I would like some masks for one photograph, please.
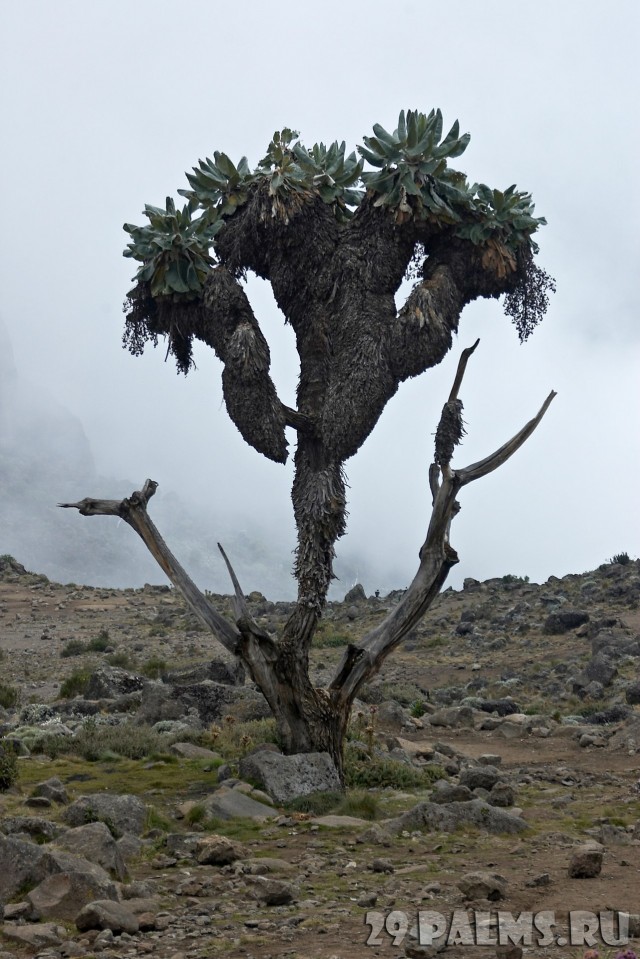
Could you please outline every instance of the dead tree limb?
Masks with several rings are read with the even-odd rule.
[[[148,478],[141,491],[136,491],[129,497],[119,501],[87,498],[75,503],[58,503],[61,508],[75,508],[84,516],[104,515],[118,517],[127,523],[141,538],[166,575],[183,596],[200,621],[209,629],[227,650],[235,655],[239,652],[240,631],[219,614],[189,576],[171,552],[147,512],[147,504],[159,485]]]
[[[459,561],[456,551],[449,545],[449,531],[452,520],[460,508],[456,497],[462,487],[496,469],[505,462],[519,449],[541,421],[556,393],[552,391],[535,417],[531,420],[511,439],[488,457],[464,469],[451,469],[448,457],[438,463],[438,451],[429,472],[429,483],[433,499],[433,509],[426,537],[420,552],[420,565],[415,577],[398,604],[381,623],[368,633],[355,648],[349,647],[338,667],[330,687],[336,706],[341,707],[351,703],[362,685],[378,672],[386,658],[419,621],[440,591],[450,570]],[[458,402],[457,397],[468,360],[478,344],[463,352],[448,403],[444,407],[440,427],[450,407],[451,401]]]

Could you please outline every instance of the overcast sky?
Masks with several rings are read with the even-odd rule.
[[[293,126],[307,145],[339,139],[355,148],[376,121],[393,130],[400,108],[442,109],[447,128],[457,117],[472,143],[457,164],[472,180],[529,190],[549,225],[540,232],[540,263],[556,278],[558,290],[544,324],[523,347],[495,300],[466,308],[455,349],[438,369],[402,387],[362,450],[348,465],[350,530],[338,549],[365,554],[381,573],[367,588],[406,585],[413,574],[429,511],[427,473],[439,411],[448,393],[460,350],[481,336],[462,391],[468,435],[455,460],[461,467],[493,451],[532,417],[552,387],[559,393],[535,435],[506,467],[465,489],[451,539],[462,560],[449,582],[513,573],[536,580],[594,568],[618,551],[639,555],[640,512],[638,508],[640,340],[638,328],[638,55],[640,8],[636,1],[472,0],[353,4],[283,0],[275,6],[251,0],[239,6],[212,0],[4,0],[0,29],[4,225],[0,235],[0,313],[10,333],[17,369],[82,419],[100,473],[142,483],[147,476],[197,502],[207,497],[248,531],[260,516],[278,530],[278,561],[293,542],[289,468],[269,463],[244,444],[221,403],[220,366],[213,354],[197,351],[198,372],[180,378],[159,348],[136,360],[121,348],[123,300],[135,267],[122,257],[124,221],[142,223],[143,203],[160,204],[187,184],[183,173],[216,148],[257,163],[276,128]],[[272,350],[274,378],[284,401],[294,400],[297,369],[293,340],[263,282],[249,281],[249,294]],[[109,489],[87,489],[86,494],[109,496]],[[64,490],[52,490],[53,503],[64,497]]]

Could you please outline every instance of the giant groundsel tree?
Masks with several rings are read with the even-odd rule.
[[[511,186],[502,191],[473,183],[450,163],[465,151],[470,138],[455,123],[444,138],[441,111],[428,113],[402,112],[393,134],[377,124],[357,152],[347,154],[345,144],[303,146],[296,132],[286,129],[276,133],[255,170],[217,151],[188,174],[182,210],[167,198],[165,208],[145,207],[146,226],[124,225],[131,239],[125,254],[141,262],[126,304],[125,344],[134,356],[163,336],[181,372],[190,371],[194,337],[212,348],[223,363],[222,385],[227,411],[245,441],[265,456],[282,464],[288,459],[287,426],[297,433],[292,498],[298,537],[294,569],[299,598],[281,636],[268,635],[252,618],[237,579],[224,551],[235,592],[235,621],[223,618],[173,557],[146,511],[157,484],[148,480],[143,489],[122,501],[87,499],[71,505],[85,515],[118,515],[135,529],[166,573],[213,635],[240,660],[265,696],[277,720],[282,745],[288,753],[328,749],[341,769],[342,744],[352,700],[429,607],[458,558],[448,538],[460,488],[498,467],[528,438],[555,395],[551,393],[536,416],[499,450],[463,470],[450,464],[462,434],[462,404],[458,395],[466,364],[475,346],[463,351],[454,385],[441,414],[429,478],[433,509],[414,580],[386,618],[357,644],[348,646],[328,688],[314,688],[309,676],[309,649],[326,601],[336,541],[345,533],[346,505],[344,464],[362,445],[401,383],[440,363],[451,348],[464,305],[480,297],[504,298],[504,309],[524,341],[545,313],[553,282],[536,263],[534,235],[545,221],[535,216],[531,196]],[[250,270],[269,282],[284,317],[294,330],[300,366],[296,409],[281,403],[271,378],[269,349],[242,283]],[[404,304],[397,310],[394,296],[407,275],[416,280]]]

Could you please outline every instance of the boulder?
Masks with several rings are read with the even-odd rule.
[[[89,796],[81,796],[64,811],[63,818],[68,825],[75,827],[86,824],[92,821],[104,822],[117,839],[128,832],[137,835],[141,835],[145,827],[147,813],[146,806],[136,796],[125,794],[96,793]]]
[[[428,717],[428,721],[430,725],[438,727],[465,728],[473,728],[474,724],[474,714],[472,708],[468,706],[460,706],[458,707],[450,707],[438,710]]]
[[[254,890],[257,899],[269,906],[285,905],[293,901],[294,897],[294,890],[290,884],[282,880],[257,876],[255,880]]]
[[[598,876],[601,872],[604,850],[600,844],[594,843],[580,846],[573,853],[571,857],[568,869],[568,874],[570,878],[593,878]]]
[[[105,699],[113,699],[119,696],[142,690],[150,681],[138,675],[130,673],[123,669],[106,665],[101,665],[94,671],[89,680],[85,695],[86,699],[94,700]]]
[[[487,800],[490,805],[502,808],[512,807],[515,803],[515,789],[510,785],[503,782],[497,782],[491,789]]]
[[[6,835],[21,834],[27,834],[34,842],[41,843],[50,842],[66,831],[66,827],[45,818],[33,816],[13,816],[2,820],[0,824],[2,830]]]
[[[111,930],[114,934],[127,933],[134,936],[139,930],[139,923],[136,916],[128,904],[106,900],[99,900],[90,903],[83,907],[75,918],[75,925],[79,931],[98,930]]]
[[[500,780],[500,774],[497,768],[487,764],[479,766],[471,766],[460,770],[459,779],[460,784],[465,786],[472,790],[478,788],[490,790]]]
[[[640,705],[640,681],[634,681],[625,689],[625,699],[628,705]]]
[[[221,759],[220,754],[207,748],[188,742],[179,742],[172,744],[169,748],[169,752],[183,759],[211,761]]]
[[[506,888],[506,881],[503,876],[482,871],[466,873],[456,884],[467,900],[485,899],[492,901],[497,901],[505,898]]]
[[[336,768],[328,753],[311,753],[286,756],[266,750],[259,750],[241,759],[239,767],[241,777],[256,782],[278,803],[286,803],[294,799],[317,792],[340,791],[342,788]]]
[[[395,836],[403,832],[423,829],[447,832],[452,832],[466,824],[472,825],[491,833],[517,834],[526,830],[527,825],[520,817],[497,808],[480,799],[476,799],[468,802],[455,802],[442,805],[432,802],[420,803],[400,816],[386,821],[385,829]]]
[[[216,834],[212,834],[199,840],[196,846],[195,855],[198,862],[202,865],[210,865],[221,866],[228,865],[246,856],[248,852],[241,843]]]
[[[346,604],[352,604],[365,601],[366,599],[366,594],[364,588],[361,584],[357,583],[346,593],[343,602]]]
[[[601,651],[594,656],[585,668],[584,673],[587,678],[591,681],[596,681],[600,683],[604,686],[609,686],[617,674],[617,669],[613,663],[609,660],[605,653]]]
[[[222,786],[203,802],[208,818],[218,818],[224,820],[239,818],[249,818],[259,820],[265,820],[275,815],[275,811],[272,806],[260,802],[237,789]]]
[[[108,827],[102,822],[93,822],[85,825],[70,829],[55,842],[57,846],[80,855],[100,866],[117,880],[124,881],[127,875],[127,871],[123,857]]]
[[[4,835],[0,832],[0,901],[6,902],[11,899],[22,889],[26,886],[36,884],[46,877],[50,872],[45,863],[45,852],[44,848],[34,843]]]
[[[32,796],[43,797],[62,805],[68,804],[69,798],[63,784],[58,778],[54,777],[36,785],[32,791]]]
[[[548,635],[560,635],[578,627],[589,621],[589,615],[586,611],[578,610],[564,610],[552,613],[546,618],[543,628],[543,632]]]
[[[431,801],[439,804],[455,802],[461,802],[470,801],[474,798],[471,790],[468,786],[460,784],[456,785],[445,780],[438,780],[434,785]]]
[[[84,868],[82,870],[74,869],[49,876],[27,894],[26,898],[30,905],[30,916],[31,920],[52,919],[72,922],[86,903],[98,897],[117,900],[118,896],[116,887],[106,875],[102,876]]]
[[[1,929],[3,936],[13,943],[38,949],[60,946],[67,937],[66,929],[54,923],[17,924],[13,923],[5,923]]]

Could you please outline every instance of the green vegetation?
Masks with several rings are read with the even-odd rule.
[[[430,786],[438,779],[446,778],[445,770],[434,764],[421,769],[403,762],[375,755],[373,758],[352,744],[348,743],[345,750],[345,782],[349,788],[381,788],[390,787],[400,789],[425,788]]]
[[[6,791],[14,785],[18,779],[18,765],[16,753],[12,743],[4,739],[0,739],[0,792]]]
[[[68,699],[84,695],[88,687],[91,675],[89,671],[85,669],[78,669],[71,673],[71,675],[64,680],[60,688],[60,697]]]
[[[124,669],[128,669],[132,667],[132,660],[126,652],[116,652],[106,657],[106,661],[110,666]]]
[[[10,709],[17,705],[19,701],[19,692],[17,688],[9,684],[0,683],[0,707],[6,709]]]
[[[523,577],[516,575],[511,574],[507,574],[501,577],[504,584],[525,584],[529,583],[529,578],[528,574]]]
[[[107,629],[104,628],[100,630],[97,636],[92,638],[87,645],[87,650],[94,652],[103,652],[112,645],[110,640],[110,636]]]
[[[631,562],[630,555],[626,552],[621,552],[613,556],[610,561],[612,564],[627,565]]]
[[[168,743],[168,738],[146,726],[129,723],[114,725],[96,722],[93,718],[86,721],[73,737],[57,734],[45,734],[33,744],[33,750],[55,758],[62,755],[76,755],[90,762],[103,761],[112,761],[116,758],[140,759],[163,753]]]
[[[315,633],[312,644],[314,648],[334,648],[346,646],[353,638],[344,633],[335,632],[328,624],[322,624]]]
[[[152,679],[159,679],[166,674],[168,667],[165,659],[156,656],[152,656],[141,666],[141,673],[145,676]]]
[[[71,639],[65,643],[60,653],[61,658],[67,658],[81,655],[87,651],[87,647],[85,643],[78,639]]]
[[[288,803],[286,807],[289,812],[295,812],[308,813],[314,815],[324,815],[335,811],[343,799],[342,792],[326,791],[313,793],[295,799]]]
[[[186,814],[185,819],[186,823],[191,826],[203,824],[206,819],[206,810],[204,806],[198,803],[191,807]]]
[[[271,718],[244,722],[237,722],[233,716],[229,715],[224,718],[221,725],[213,724],[205,735],[199,738],[202,745],[217,751],[226,759],[233,760],[245,755],[249,750],[265,743],[278,743],[277,739],[275,719]]]

